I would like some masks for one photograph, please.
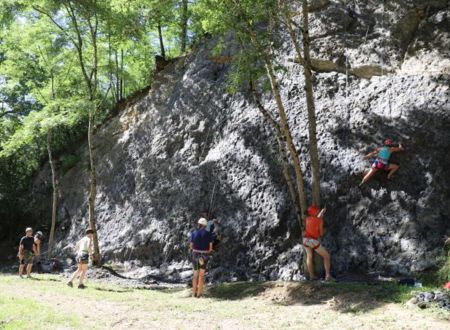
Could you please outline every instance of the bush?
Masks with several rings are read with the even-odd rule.
[[[77,155],[76,155],[71,154],[67,155],[62,158],[61,167],[62,173],[65,173],[75,166],[80,160],[80,157]]]

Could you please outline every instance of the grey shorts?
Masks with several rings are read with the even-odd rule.
[[[314,238],[305,237],[303,240],[303,245],[312,249],[315,250],[319,248],[321,244],[319,240],[313,239]]]
[[[201,269],[204,270],[206,269],[207,263],[209,259],[209,255],[205,253],[193,252],[192,257],[192,263],[194,271],[197,271]]]
[[[84,252],[82,252],[78,254],[76,259],[79,264],[88,264],[89,262],[89,254]]]

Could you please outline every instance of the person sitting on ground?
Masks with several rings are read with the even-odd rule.
[[[323,220],[323,216],[326,211],[325,207],[319,213],[319,209],[316,205],[311,205],[308,209],[308,216],[305,221],[305,230],[303,236],[303,244],[307,254],[307,267],[311,281],[312,280],[316,279],[314,272],[314,268],[313,261],[314,252],[316,252],[323,258],[324,266],[326,274],[325,279],[327,281],[333,280],[330,272],[331,266],[331,259],[329,254],[326,249],[322,246],[320,242],[320,238],[324,235]]]
[[[220,229],[220,220],[213,216],[212,219],[208,220],[208,224],[206,228],[206,230],[212,234],[213,242],[213,251],[215,251],[217,247],[220,243],[222,238],[221,236]]]
[[[78,268],[73,274],[70,280],[67,284],[68,286],[73,287],[73,281],[79,276],[79,282],[78,289],[85,289],[84,280],[85,276],[87,272],[88,268],[89,259],[92,254],[93,237],[94,231],[91,229],[86,229],[86,236],[77,242],[75,250],[77,251],[76,259],[78,264]]]
[[[192,252],[193,275],[193,279],[192,283],[193,287],[193,297],[201,297],[203,293],[204,279],[205,274],[206,270],[206,266],[213,248],[213,241],[212,234],[206,230],[208,222],[205,218],[200,218],[198,222],[198,230],[192,233],[189,248]]]
[[[34,265],[38,267],[38,269],[39,269],[41,262],[40,258],[41,254],[41,244],[44,237],[43,233],[41,231],[37,231],[35,235],[34,236],[34,243],[36,250],[36,252],[34,258]]]
[[[389,163],[389,159],[393,153],[399,152],[404,150],[403,146],[400,144],[396,148],[391,139],[386,139],[384,142],[384,146],[376,149],[370,153],[363,157],[366,159],[376,157],[376,158],[371,167],[360,183],[360,187],[365,183],[370,180],[373,175],[379,170],[389,171],[387,177],[389,179],[399,170],[400,166],[393,163]]]
[[[33,232],[32,228],[27,227],[25,232],[26,236],[22,237],[20,241],[18,254],[20,262],[19,271],[19,276],[23,279],[23,272],[26,265],[27,278],[31,278],[31,275],[33,263],[33,258],[36,253],[36,248],[34,243]]]

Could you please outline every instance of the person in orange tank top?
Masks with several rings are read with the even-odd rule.
[[[326,274],[325,280],[329,281],[333,279],[330,272],[331,264],[331,259],[329,254],[325,248],[321,245],[320,240],[324,233],[323,222],[323,216],[326,211],[325,207],[319,213],[319,209],[316,205],[311,205],[308,209],[308,216],[305,221],[304,225],[305,229],[303,236],[303,243],[305,250],[307,254],[307,266],[310,277],[310,279],[316,279],[314,272],[313,259],[314,251],[318,253],[323,258],[324,266]]]

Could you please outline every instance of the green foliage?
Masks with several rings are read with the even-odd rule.
[[[61,170],[62,174],[64,174],[69,170],[75,166],[80,160],[80,157],[77,155],[71,154],[70,154],[63,156],[63,157],[61,161]]]
[[[270,56],[277,69],[284,69],[281,65],[276,63],[273,49],[279,47],[279,39],[278,33],[273,23],[277,18],[280,9],[277,1],[262,0],[257,2],[249,0],[242,1],[228,0],[198,0],[194,6],[194,14],[200,21],[203,30],[214,35],[220,35],[226,40],[232,34],[237,44],[238,51],[233,58],[232,67],[228,76],[229,83],[228,91],[232,93],[248,88],[250,80],[265,92],[270,89],[263,60],[263,56]],[[216,51],[220,52],[223,43],[219,43]]]
[[[92,42],[89,20],[97,27],[97,46],[98,60],[96,72],[97,78],[96,102],[99,107],[95,119],[95,125],[101,125],[116,102],[149,85],[155,63],[154,58],[160,51],[157,27],[161,25],[167,56],[174,57],[179,55],[180,34],[182,14],[181,0],[111,0],[84,1],[66,0],[1,0],[0,5],[0,217],[10,218],[21,209],[18,204],[33,174],[47,159],[47,144],[53,150],[53,154],[62,158],[59,170],[66,171],[79,161],[71,149],[87,132],[88,111],[91,106],[85,77],[80,66],[77,29],[80,33],[82,50],[87,71],[92,73],[94,48]],[[194,40],[196,35],[204,31],[188,31],[189,39]],[[74,25],[71,15],[76,17],[79,26]],[[189,26],[195,25],[191,18]]]

